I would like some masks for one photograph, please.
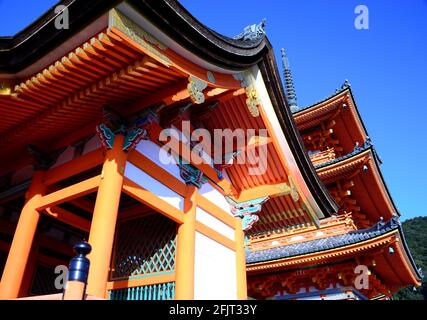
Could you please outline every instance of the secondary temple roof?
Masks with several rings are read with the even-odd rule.
[[[266,261],[270,261],[307,254],[346,246],[357,243],[380,236],[394,230],[401,230],[400,223],[394,218],[385,223],[382,221],[368,229],[355,231],[340,235],[322,238],[304,242],[262,250],[250,252],[252,251],[247,252],[247,262],[248,264]]]

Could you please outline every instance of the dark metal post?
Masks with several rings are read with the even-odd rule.
[[[68,278],[64,292],[63,296],[63,300],[84,300],[89,270],[90,264],[90,260],[85,256],[90,253],[92,248],[89,243],[84,240],[78,243],[73,247],[74,251],[77,255],[71,259],[69,267]]]

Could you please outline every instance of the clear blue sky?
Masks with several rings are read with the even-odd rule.
[[[252,0],[220,0],[210,1],[182,0],[183,5],[202,22],[220,33],[231,36],[239,33],[244,26],[258,22],[263,18],[267,19],[267,34],[276,51],[277,58],[280,59],[280,48],[284,46],[289,57],[300,105],[309,105],[330,95],[346,78],[350,80],[357,104],[369,133],[384,164],[381,168],[393,197],[404,219],[427,214],[427,209],[424,203],[427,199],[427,153],[426,140],[427,96],[427,0],[400,1],[396,0],[279,0],[256,1]],[[57,2],[52,0],[0,0],[0,35],[13,35]],[[369,9],[369,30],[358,30],[354,29],[355,7],[364,3]]]

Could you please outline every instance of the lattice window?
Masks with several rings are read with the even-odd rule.
[[[173,300],[175,295],[175,282],[169,282],[171,283],[166,283],[144,286],[128,288],[113,290],[109,292],[109,296],[110,300]]]
[[[167,271],[174,270],[175,266],[176,232],[176,223],[159,214],[154,214],[148,216],[120,222],[118,227],[115,246],[115,253],[113,261],[112,279],[136,276]]]
[[[30,295],[45,295],[59,293],[62,291],[55,288],[55,280],[58,275],[54,273],[54,267],[38,264],[36,268],[30,292]]]

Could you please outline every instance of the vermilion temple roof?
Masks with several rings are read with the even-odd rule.
[[[350,245],[359,242],[377,237],[397,228],[399,226],[393,218],[386,223],[379,223],[368,229],[355,231],[344,234],[317,239],[304,242],[266,249],[247,253],[247,264],[268,261],[270,261],[307,254],[326,250]]]

